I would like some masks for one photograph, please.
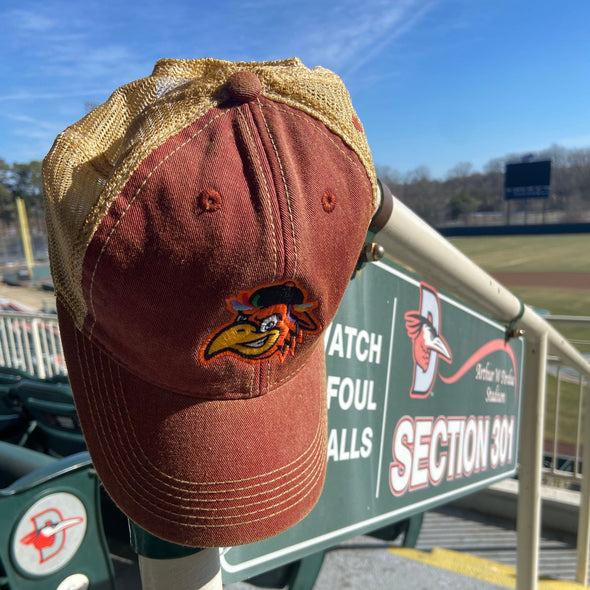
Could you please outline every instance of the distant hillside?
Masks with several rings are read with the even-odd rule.
[[[432,179],[426,167],[420,167],[404,175],[388,166],[377,166],[377,173],[381,180],[387,184],[395,196],[433,226],[442,226],[455,223],[504,223],[508,215],[522,223],[525,217],[536,222],[565,222],[590,221],[590,149],[568,149],[557,146],[552,147],[535,155],[539,159],[550,159],[552,163],[550,199],[544,200],[513,201],[509,203],[504,200],[504,171],[506,162],[520,161],[522,154],[512,154],[492,160],[485,166],[483,172],[474,172],[471,163],[461,163],[454,167],[444,180]]]

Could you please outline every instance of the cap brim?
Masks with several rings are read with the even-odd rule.
[[[174,543],[197,547],[219,547],[250,543],[279,533],[301,520],[312,508],[320,495],[325,476],[327,424],[325,385],[325,357],[321,338],[304,366],[283,385],[261,396],[247,399],[204,400],[167,391],[143,381],[115,362],[76,328],[68,313],[62,307],[59,311],[60,331],[79,418],[94,466],[106,490],[122,511],[134,522],[157,537]]]

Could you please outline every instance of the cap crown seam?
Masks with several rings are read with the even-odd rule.
[[[262,103],[258,98],[257,101],[258,107],[266,128],[269,137],[272,144],[275,155],[277,159],[285,192],[287,206],[289,215],[291,234],[294,251],[294,264],[291,278],[295,279],[297,272],[298,253],[297,248],[297,242],[295,232],[293,213],[291,205],[291,197],[286,179],[284,168],[273,135],[270,130],[267,120],[262,109]]]
[[[257,162],[252,161],[252,163],[259,173],[259,177],[263,180],[265,199],[262,200],[268,216],[271,226],[271,236],[273,247],[274,260],[273,281],[278,280],[278,249],[276,241],[276,230],[272,211],[270,191],[267,180],[266,175],[263,170],[260,154],[253,137],[250,125],[243,112],[242,107],[237,109],[239,115],[243,121],[245,130],[248,134],[250,143],[252,147],[248,154],[251,160],[251,152],[255,152]]]
[[[290,115],[299,119],[323,134],[354,167],[363,174],[367,176],[370,182],[366,168],[360,163],[353,159],[350,154],[346,153],[338,143],[334,140],[333,135],[338,136],[343,141],[345,140],[339,135],[333,132],[329,133],[323,129],[318,125],[316,125],[309,120],[293,112],[287,110],[273,103],[261,103],[264,108],[274,109],[280,112]],[[352,151],[360,161],[360,158],[356,150],[352,149]],[[318,123],[322,124],[319,120]]]

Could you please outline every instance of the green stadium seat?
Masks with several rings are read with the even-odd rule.
[[[0,384],[14,384],[18,383],[22,379],[36,379],[35,376],[23,370],[14,367],[0,366]]]
[[[39,380],[21,379],[11,390],[21,403],[24,411],[34,427],[25,445],[56,457],[62,457],[86,450],[86,446],[77,416],[72,393],[69,383],[60,378],[50,380]]]
[[[19,444],[26,438],[26,434],[29,423],[28,419],[22,409],[22,405],[16,396],[13,394],[12,389],[21,379],[21,375],[10,372],[4,372],[0,370],[0,440]]]

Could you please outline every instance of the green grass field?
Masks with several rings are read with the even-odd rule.
[[[590,293],[586,291],[552,288],[516,287],[509,287],[511,291],[523,300],[527,304],[541,309],[550,311],[553,315],[565,315],[590,316]]]
[[[590,273],[590,234],[550,236],[523,236],[456,238],[451,240],[454,245],[487,272],[544,272],[548,273],[571,272]],[[590,291],[560,289],[559,276],[555,275],[555,288],[507,287],[527,304],[556,314],[590,316]],[[579,408],[579,384],[561,382],[558,432],[558,441],[564,443],[576,443]],[[555,429],[557,378],[548,376],[546,388],[547,394],[545,429],[545,439],[553,440]],[[558,330],[570,339],[590,340],[590,328],[569,328],[557,326]],[[575,345],[582,352],[590,352],[590,345]]]
[[[548,273],[567,272],[579,272],[590,273],[590,234],[570,235],[572,234],[551,236],[512,236],[455,238],[450,241],[478,265],[489,273],[500,272],[544,272]],[[554,314],[590,316],[590,293],[584,291],[559,288],[549,288],[513,287],[509,286],[510,290],[531,306],[548,310]]]
[[[565,235],[477,237],[455,238],[450,240],[455,246],[488,272],[516,272],[521,271],[532,272],[590,272],[590,234],[567,234]]]

